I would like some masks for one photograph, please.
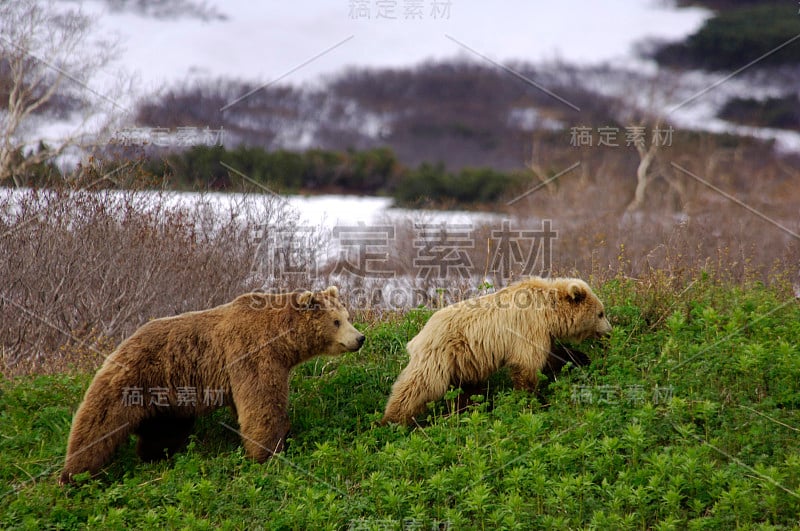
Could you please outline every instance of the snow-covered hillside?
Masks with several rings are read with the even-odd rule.
[[[709,13],[701,9],[675,9],[659,0],[617,0],[609,3],[590,0],[540,1],[510,0],[494,3],[463,0],[392,0],[388,1],[302,0],[291,2],[233,0],[211,3],[226,19],[206,21],[195,17],[155,18],[128,12],[111,12],[101,0],[86,1],[84,9],[96,15],[100,30],[119,37],[125,47],[123,63],[141,76],[143,90],[151,90],[191,76],[218,76],[262,80],[265,84],[285,76],[285,81],[295,83],[318,81],[320,75],[335,73],[350,65],[369,67],[410,66],[426,59],[445,59],[459,55],[476,56],[459,42],[496,61],[520,60],[537,62],[557,59],[572,63],[629,62],[633,57],[633,45],[646,38],[678,39],[696,30]]]
[[[82,9],[94,19],[98,35],[116,38],[122,48],[117,65],[136,78],[135,91],[117,96],[131,119],[137,97],[149,97],[164,89],[196,80],[228,78],[266,85],[274,83],[319,85],[348,67],[409,67],[426,60],[466,58],[485,64],[515,62],[566,64],[590,69],[605,65],[612,68],[609,77],[588,72],[580,79],[591,89],[607,95],[637,96],[613,70],[622,68],[646,75],[654,66],[636,56],[636,46],[651,40],[678,40],[698,29],[710,13],[700,8],[675,9],[670,2],[659,0],[620,0],[613,2],[570,0],[555,2],[515,0],[493,3],[462,0],[301,0],[293,2],[205,1],[180,0],[185,4],[199,6],[211,16],[166,16],[157,10],[143,12],[116,8],[127,3],[110,0],[83,0]],[[669,117],[677,126],[748,133],[778,140],[779,146],[800,150],[800,135],[792,132],[740,128],[715,118],[715,112],[728,97],[762,92],[751,83],[737,78],[686,104]],[[723,76],[695,73],[684,77],[685,86],[665,104],[669,108],[715,84]],[[295,130],[285,130],[285,147],[296,148],[308,145],[314,124],[297,124]],[[100,72],[92,84],[92,90],[105,94],[105,86],[118,81],[115,73]],[[384,126],[379,116],[361,120],[361,129],[380,132]],[[64,127],[53,123],[37,126],[37,131],[51,136]]]

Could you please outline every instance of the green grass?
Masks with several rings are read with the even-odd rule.
[[[537,396],[513,391],[504,375],[493,378],[490,399],[459,415],[446,415],[447,400],[435,404],[421,429],[376,425],[393,381],[406,360],[404,346],[431,313],[419,310],[384,322],[361,325],[369,340],[361,352],[334,359],[317,359],[296,369],[291,398],[292,435],[286,453],[262,465],[245,458],[236,435],[221,425],[235,422],[226,410],[203,420],[188,451],[167,462],[143,464],[135,456],[132,443],[124,447],[100,477],[66,489],[55,484],[65,449],[71,416],[92,376],[88,375],[31,376],[1,383],[0,395],[0,525],[5,528],[352,529],[430,528],[436,523],[455,529],[526,529],[585,528],[608,529],[798,529],[800,500],[800,304],[761,286],[731,287],[704,278],[672,290],[659,285],[639,286],[628,280],[610,281],[599,289],[616,330],[607,345],[588,343],[581,346],[594,359],[591,366],[564,372]]]

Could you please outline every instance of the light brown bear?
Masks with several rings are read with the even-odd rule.
[[[393,385],[382,422],[410,423],[416,415],[423,411],[427,403],[441,398],[450,385],[463,386],[482,382],[503,366],[510,367],[514,387],[518,389],[535,390],[539,371],[561,366],[552,350],[554,339],[577,341],[609,333],[611,326],[605,315],[603,304],[583,280],[570,278],[530,278],[491,294],[453,304],[434,313],[420,332],[407,345],[409,362]]]
[[[74,475],[83,472],[95,473],[110,460],[116,448],[133,433],[139,437],[137,452],[145,460],[163,458],[184,446],[193,428],[194,418],[223,406],[230,406],[238,420],[240,433],[247,455],[260,462],[282,450],[289,427],[288,408],[289,374],[292,367],[317,355],[335,355],[360,349],[365,338],[351,323],[334,285],[319,293],[310,291],[282,294],[248,293],[218,307],[150,321],[122,343],[107,359],[94,378],[74,418],[69,439],[65,466],[60,478],[61,484],[71,482]]]

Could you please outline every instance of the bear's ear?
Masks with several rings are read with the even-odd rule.
[[[339,291],[337,286],[333,285],[331,285],[322,292],[323,295],[327,295],[333,298],[338,298],[339,296]]]
[[[584,287],[580,283],[576,282],[571,282],[567,287],[567,295],[569,299],[573,302],[578,303],[582,301],[587,297],[587,293]]]
[[[298,305],[302,308],[307,308],[311,306],[313,298],[313,292],[309,291],[305,291],[301,293],[297,296]]]

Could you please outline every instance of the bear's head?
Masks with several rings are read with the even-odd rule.
[[[331,286],[324,290],[319,292],[304,291],[297,295],[297,303],[300,309],[312,312],[315,325],[320,337],[324,338],[325,350],[319,354],[337,355],[346,352],[358,351],[365,341],[365,336],[358,331],[349,321],[349,313],[339,299],[339,292],[337,286]]]
[[[561,302],[560,323],[562,327],[560,338],[578,342],[591,337],[597,337],[608,335],[612,328],[605,314],[603,303],[597,297],[585,281],[578,279],[565,279],[558,289]]]

